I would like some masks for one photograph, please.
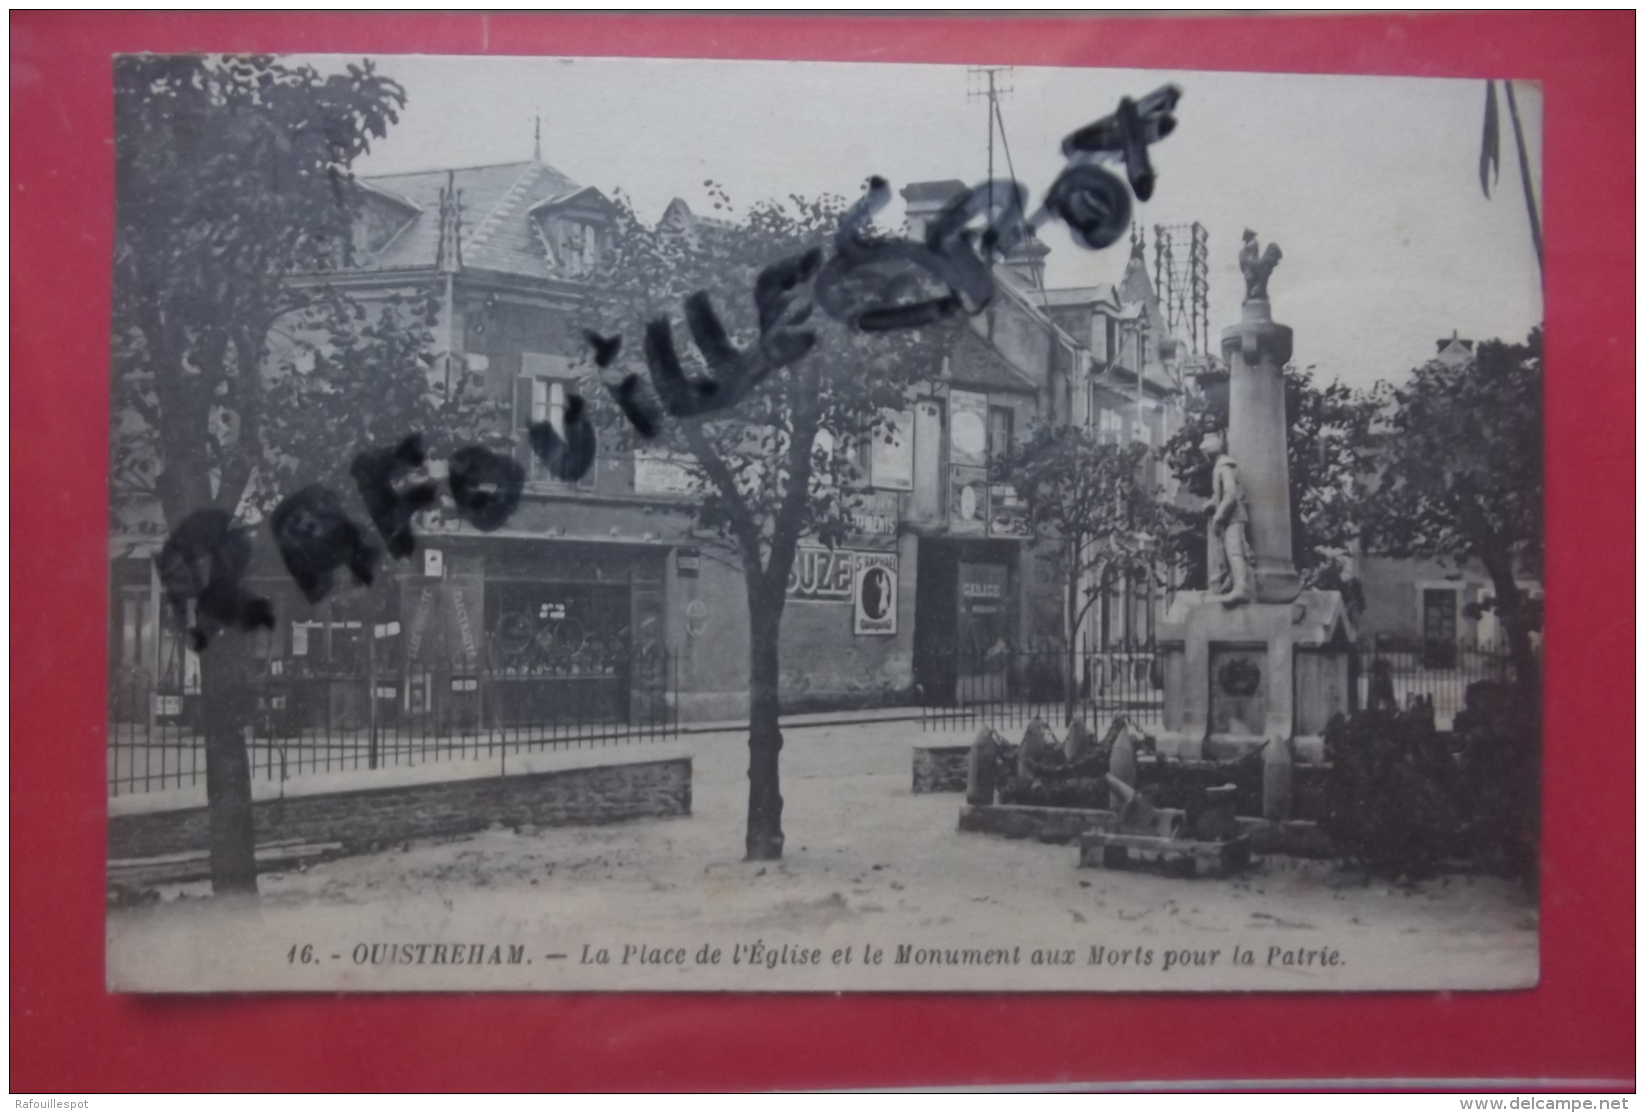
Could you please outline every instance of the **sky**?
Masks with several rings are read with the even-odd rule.
[[[1244,290],[1235,255],[1246,227],[1285,252],[1268,286],[1275,319],[1295,329],[1295,362],[1354,386],[1403,377],[1432,354],[1440,337],[1522,339],[1542,318],[1540,283],[1506,104],[1501,98],[1501,176],[1487,201],[1477,177],[1486,90],[1477,80],[1243,74],[1016,67],[1000,77],[1006,151],[996,138],[995,173],[1024,183],[1033,209],[1062,167],[1063,136],[1169,81],[1182,89],[1176,132],[1150,149],[1159,178],[1152,201],[1134,206],[1152,249],[1152,225],[1199,222],[1208,228],[1212,337],[1238,320]],[[966,67],[904,64],[377,56],[378,68],[404,85],[408,100],[400,121],[355,168],[364,175],[530,159],[535,118],[541,116],[542,159],[579,183],[628,193],[643,214],[656,217],[674,196],[712,215],[704,180],[722,182],[739,209],[756,200],[832,192],[855,198],[868,175],[881,174],[896,190],[913,181],[986,178],[989,116]],[[1127,263],[1126,242],[1099,252],[1076,246],[1060,223],[1043,231],[1049,287],[1116,282]],[[1536,85],[1516,86],[1535,191],[1540,208],[1541,96]],[[325,70],[346,60],[309,58]],[[899,219],[900,198],[883,216]]]

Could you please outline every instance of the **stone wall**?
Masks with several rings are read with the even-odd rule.
[[[485,830],[493,825],[546,827],[603,824],[635,819],[690,815],[691,807],[691,758],[683,757],[501,776],[438,781],[257,800],[252,804],[258,843],[291,840],[343,843],[344,853],[364,853],[378,846],[421,838],[454,836]],[[144,858],[209,849],[208,814],[203,806],[109,816],[109,858]]]
[[[913,746],[912,773],[912,792],[916,794],[954,792],[965,792],[967,785],[970,745],[950,746]]]
[[[1073,843],[1088,832],[1113,830],[1119,820],[1115,812],[1105,809],[1066,808],[997,804],[962,806],[957,827],[961,831],[1057,844]],[[1277,823],[1257,817],[1242,816],[1237,819],[1239,834],[1250,839],[1252,850],[1258,853],[1273,853],[1312,858],[1332,857],[1330,840],[1315,822],[1304,820],[1293,820]]]

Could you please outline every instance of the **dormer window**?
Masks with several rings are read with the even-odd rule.
[[[356,255],[370,257],[378,254],[418,217],[422,210],[410,201],[368,182],[362,182],[361,201],[352,231],[352,247]]]
[[[550,241],[554,248],[560,271],[568,276],[579,277],[592,273],[598,268],[604,253],[603,246],[604,235],[601,229],[590,222],[568,218],[554,218],[549,221]]]
[[[552,271],[557,275],[572,278],[583,278],[598,271],[611,251],[611,230],[616,208],[596,190],[586,187],[572,194],[546,200],[532,207],[530,213]]]

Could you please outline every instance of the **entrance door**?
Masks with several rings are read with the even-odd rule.
[[[958,564],[959,602],[957,621],[959,652],[957,685],[962,703],[1002,701],[1008,696],[1008,680],[1012,658],[1009,620],[1010,616],[1009,593],[1010,569],[1004,564],[962,562]]]
[[[954,601],[958,593],[956,552],[952,547],[933,539],[921,538],[918,544],[915,600],[914,657],[915,682],[922,688],[928,702],[947,704],[952,702],[955,692],[956,625],[957,613]]]
[[[1447,669],[1456,668],[1457,648],[1457,593],[1454,588],[1422,590],[1423,662],[1426,667]]]

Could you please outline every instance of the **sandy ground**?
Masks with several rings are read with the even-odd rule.
[[[596,828],[489,832],[262,877],[262,902],[249,909],[205,899],[201,886],[172,892],[164,903],[109,913],[109,982],[112,989],[806,989],[1265,990],[1518,988],[1536,983],[1537,917],[1534,903],[1512,883],[1457,875],[1406,889],[1364,880],[1323,863],[1269,856],[1238,880],[1186,880],[1077,868],[1077,849],[956,832],[960,796],[910,793],[910,745],[961,742],[959,735],[923,735],[916,724],[889,723],[790,730],[783,756],[787,853],[781,864],[741,862],[746,785],[744,739],[728,733],[686,739],[694,758],[693,816]]]

